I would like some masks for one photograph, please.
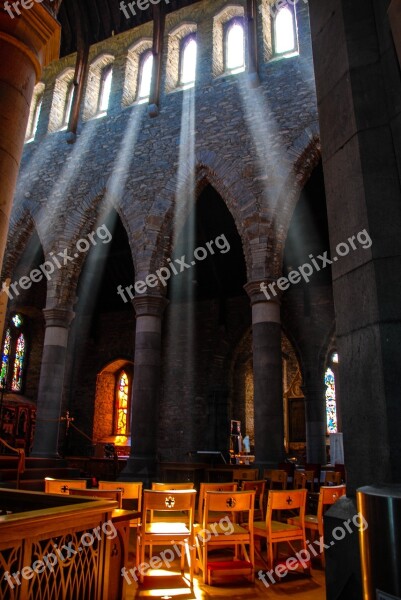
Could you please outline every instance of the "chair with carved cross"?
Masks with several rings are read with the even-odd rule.
[[[99,481],[99,490],[112,490],[114,489],[122,491],[122,509],[141,511],[142,503],[142,490],[143,486],[142,482],[107,481]],[[130,527],[137,527],[139,523],[139,519],[132,519],[130,522]]]
[[[143,505],[141,522],[138,528],[137,535],[136,564],[139,574],[141,584],[144,578],[144,573],[140,565],[146,564],[144,560],[146,546],[159,545],[173,547],[177,553],[177,558],[181,558],[181,573],[184,575],[185,555],[188,561],[190,582],[192,587],[195,561],[194,522],[196,490],[144,490],[143,497]],[[174,511],[178,511],[184,513],[181,522],[168,520],[168,515]],[[152,521],[151,514],[155,511],[165,514],[167,518],[163,521]]]
[[[45,493],[59,494],[63,494],[68,495],[70,487],[74,488],[85,489],[87,488],[87,479],[57,479],[46,477],[44,481]]]
[[[238,484],[233,482],[229,482],[225,483],[201,483],[199,493],[197,511],[197,524],[202,524],[203,518],[203,514],[206,492],[211,491],[237,491],[238,487]],[[212,518],[214,518],[218,515],[212,515]]]
[[[337,486],[324,486],[320,487],[317,514],[305,514],[305,530],[311,532],[312,536],[318,533],[319,539],[323,539],[323,523],[324,513],[328,506],[333,504],[342,496],[346,494],[346,485],[341,485]],[[298,524],[299,520],[298,517],[290,517],[287,522],[293,525]],[[323,567],[324,565],[324,553],[321,553],[321,560]]]
[[[273,469],[269,472],[268,480],[270,480],[269,485],[270,489],[280,489],[285,490],[287,487],[288,474],[285,470]]]
[[[281,563],[278,559],[278,545],[285,542],[291,547],[291,557],[295,557],[297,551],[301,549],[306,550],[305,523],[305,513],[307,489],[300,489],[298,490],[269,490],[265,522],[254,522],[254,532],[255,540],[262,538],[266,538],[267,548],[267,561],[268,569],[271,570]],[[280,515],[290,512],[291,516],[297,510],[298,521],[294,524],[275,520],[273,515],[274,511],[280,511]],[[310,562],[308,562],[306,568],[300,563],[309,576],[310,572]],[[294,546],[295,541],[299,547],[297,550]]]
[[[242,575],[247,577],[250,581],[254,581],[254,544],[253,529],[255,491],[206,491],[202,523],[202,529],[197,531],[196,540],[198,552],[198,563],[203,573],[203,581],[211,586],[214,575],[221,577],[231,577],[235,575]],[[209,556],[209,551],[218,549],[227,551],[227,548],[234,548],[233,558],[224,556],[220,559],[210,561]],[[213,520],[213,514],[226,515]],[[242,515],[244,523],[240,525],[238,515]]]

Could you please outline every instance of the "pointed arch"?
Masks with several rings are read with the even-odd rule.
[[[212,152],[201,152],[196,156],[195,197],[198,198],[203,189],[209,184],[218,192],[232,216],[241,239],[248,275],[248,279],[252,269],[252,261],[250,243],[251,236],[244,222],[244,211],[257,201],[245,184],[242,177],[243,166],[236,161],[229,165],[222,159]],[[139,272],[151,272],[163,266],[172,253],[172,246],[176,189],[180,186],[185,186],[192,175],[192,167],[188,162],[182,181],[169,181],[163,193],[156,197],[149,210],[145,225],[144,237],[148,245],[151,240],[152,252],[146,264],[139,265]],[[180,224],[184,224],[188,215],[183,212],[180,216]],[[155,228],[155,220],[154,215],[158,215],[159,226]]]

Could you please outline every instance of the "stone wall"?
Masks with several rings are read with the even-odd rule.
[[[151,22],[91,47],[90,64],[97,66],[101,60],[113,64],[113,80],[108,113],[104,117],[85,121],[96,91],[89,76],[75,144],[68,144],[66,131],[47,132],[52,129],[51,110],[61,76],[75,66],[75,54],[51,64],[42,75],[45,89],[36,139],[25,147],[13,211],[3,277],[14,273],[22,252],[33,231],[37,231],[45,256],[68,248],[71,254],[77,241],[102,223],[111,206],[115,207],[127,232],[137,279],[142,279],[162,266],[173,251],[176,189],[194,178],[195,198],[208,182],[220,193],[234,219],[243,244],[248,281],[280,275],[283,249],[291,217],[301,189],[319,159],[317,116],[307,3],[297,3],[299,53],[282,57],[272,57],[270,21],[266,15],[258,21],[259,87],[253,88],[247,72],[216,76],[216,16],[230,4],[224,0],[204,1],[167,15],[162,70],[160,112],[157,118],[148,117],[146,104],[128,104],[132,97],[127,90],[127,76],[132,78],[132,49],[153,36]],[[180,339],[170,343],[165,324],[163,355],[164,361],[159,449],[163,458],[181,457],[186,451],[206,444],[209,448],[224,449],[226,445],[223,423],[234,415],[232,366],[234,351],[250,325],[251,314],[248,297],[232,298],[227,306],[227,329],[219,329],[215,301],[196,304],[197,353],[187,371],[178,350]],[[96,377],[107,362],[121,358],[134,360],[134,313],[121,312],[97,315],[94,338],[82,324],[74,325],[65,380],[64,407],[74,411],[78,424],[88,435],[92,434]],[[198,47],[197,79],[194,90],[172,89],[169,35],[187,23],[196,24]],[[74,261],[56,272],[47,286],[47,305],[74,305],[78,280],[87,255],[81,253]],[[180,141],[191,116],[187,109],[194,105],[194,163],[185,158],[179,166]],[[35,396],[38,375],[29,373],[31,395]],[[246,5],[244,1],[235,2],[235,13]],[[181,423],[192,423],[185,430]],[[261,3],[267,11],[267,1]]]

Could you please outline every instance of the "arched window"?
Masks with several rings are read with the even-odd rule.
[[[338,353],[333,353],[330,358],[329,365],[326,370],[324,380],[326,387],[326,394],[325,392],[326,401],[327,433],[337,433],[337,411],[336,402],[335,379],[335,365],[338,364]]]
[[[114,435],[125,436],[129,435],[129,414],[130,382],[127,373],[123,370],[117,376],[116,396],[115,407],[115,420]]]
[[[70,118],[73,100],[74,92],[74,84],[75,83],[71,82],[67,90],[65,106],[64,110],[63,127],[68,127],[69,120]]]
[[[138,78],[138,100],[143,100],[149,98],[151,89],[153,66],[153,55],[152,51],[146,51],[142,56],[140,60],[140,66]]]
[[[296,47],[295,19],[293,11],[288,7],[283,7],[278,12],[274,21],[274,39],[275,43],[274,45],[276,54],[281,54],[295,51]]]
[[[100,81],[99,95],[98,106],[98,113],[101,114],[107,112],[109,104],[109,100],[110,96],[113,72],[112,66],[106,66],[102,71]]]
[[[240,70],[245,68],[245,41],[244,24],[242,18],[234,18],[226,24],[225,37],[225,67],[227,71]]]
[[[37,129],[42,106],[43,99],[43,95],[45,87],[43,83],[39,83],[35,87],[33,96],[30,108],[30,111],[25,139],[25,141],[30,142],[34,140]]]
[[[194,83],[196,78],[197,49],[196,35],[192,34],[182,40],[181,49],[181,58],[180,85],[189,85]]]
[[[17,392],[22,392],[25,373],[27,349],[26,338],[24,332],[24,318],[19,314],[15,314],[12,318],[6,331],[2,352],[0,379],[2,388]]]

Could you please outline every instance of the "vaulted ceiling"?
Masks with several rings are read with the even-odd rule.
[[[147,10],[138,10],[137,2],[133,3],[136,14],[127,19],[120,7],[121,0],[63,0],[58,15],[62,28],[61,51],[59,56],[64,56],[77,51],[78,37],[81,31],[91,45],[147,22],[153,19],[153,9],[158,6],[164,9],[166,13],[172,12],[202,0],[169,0],[168,5],[166,0],[160,0],[159,4],[152,5],[150,2]],[[124,3],[128,4],[129,0]]]

